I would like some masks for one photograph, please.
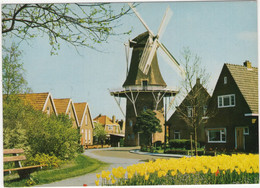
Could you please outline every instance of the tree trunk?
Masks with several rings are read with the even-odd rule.
[[[194,135],[195,149],[195,155],[197,156],[198,155],[197,152],[197,128],[195,125],[194,130]]]

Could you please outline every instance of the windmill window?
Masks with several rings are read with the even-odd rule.
[[[147,90],[148,84],[148,80],[143,80],[142,82],[142,86],[144,90]]]

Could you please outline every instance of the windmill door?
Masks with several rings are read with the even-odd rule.
[[[237,150],[244,150],[244,141],[243,128],[236,128],[236,140]]]

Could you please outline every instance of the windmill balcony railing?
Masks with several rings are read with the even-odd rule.
[[[112,89],[111,88],[110,93],[124,92],[133,91],[141,91],[139,92],[146,91],[153,91],[157,92],[155,91],[173,92],[177,92],[180,90],[178,89],[173,87],[169,88],[171,87],[155,86],[129,86],[125,87]]]

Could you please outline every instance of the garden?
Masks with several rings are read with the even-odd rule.
[[[104,171],[100,174],[96,174],[97,180],[95,181],[96,185],[116,185],[120,186],[125,185],[187,185],[210,184],[254,184],[259,183],[259,154],[234,154],[232,155],[204,156],[187,158],[185,157],[178,159],[158,159],[155,161],[151,161],[144,163],[135,164],[126,168],[120,167],[111,169],[113,171]]]

